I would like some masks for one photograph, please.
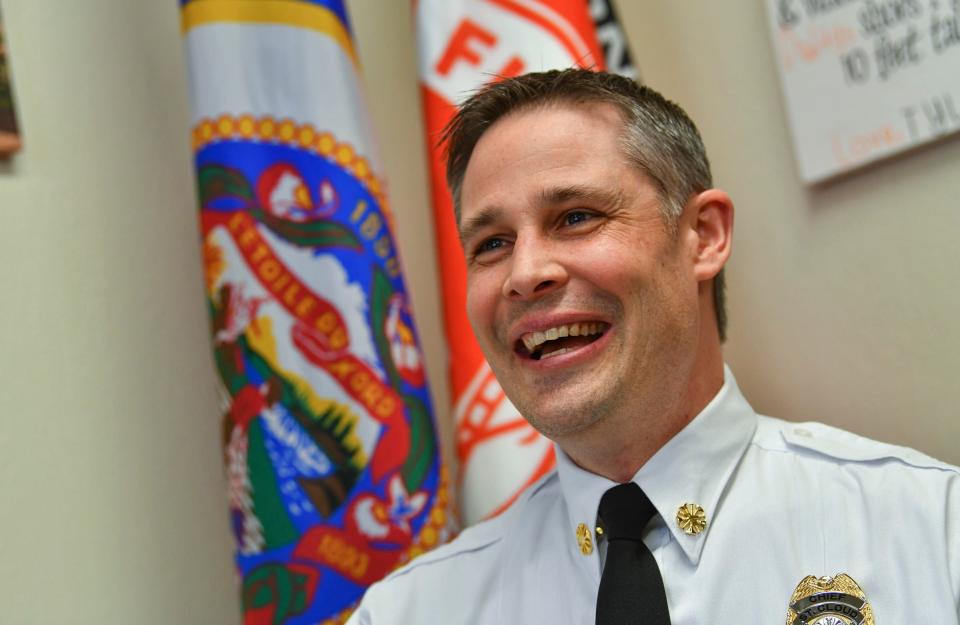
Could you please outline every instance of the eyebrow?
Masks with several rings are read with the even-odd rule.
[[[582,201],[599,206],[610,207],[619,206],[623,200],[622,193],[618,191],[609,191],[603,188],[583,185],[568,185],[570,186],[555,187],[542,190],[538,195],[537,202],[541,205],[549,205],[564,204],[574,201]]]
[[[537,206],[554,206],[577,201],[608,208],[617,208],[623,203],[623,196],[621,192],[616,192],[597,187],[581,185],[570,185],[549,188],[540,191],[537,196],[536,201]],[[505,211],[502,207],[493,205],[484,208],[475,215],[461,220],[458,230],[459,237],[462,244],[470,240],[479,231],[501,219]]]
[[[492,206],[482,209],[477,215],[467,218],[462,218],[458,230],[461,245],[465,243],[475,236],[477,231],[481,230],[498,220],[505,210],[499,207]]]

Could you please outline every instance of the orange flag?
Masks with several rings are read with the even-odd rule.
[[[553,445],[528,425],[504,394],[484,358],[469,325],[465,310],[465,265],[458,238],[451,200],[445,181],[445,167],[439,137],[459,102],[488,80],[529,72],[576,66],[601,70],[609,67],[602,51],[607,50],[614,69],[633,71],[619,26],[607,0],[419,0],[415,5],[421,84],[430,159],[433,207],[443,292],[446,337],[449,348],[451,389],[454,405],[456,448],[460,466],[458,479],[463,521],[466,525],[496,514],[508,506],[522,490],[554,467]]]

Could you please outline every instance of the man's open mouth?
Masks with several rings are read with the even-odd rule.
[[[539,360],[560,355],[580,348],[599,339],[609,327],[608,323],[597,321],[566,324],[550,328],[544,331],[533,332],[522,335],[516,344],[515,350],[521,355],[534,360]]]

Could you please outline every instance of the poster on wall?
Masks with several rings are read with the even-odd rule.
[[[15,114],[13,93],[7,61],[6,44],[2,15],[0,13],[0,157],[7,156],[19,150],[21,146],[21,142]]]
[[[767,14],[801,179],[812,184],[960,131],[960,0],[766,0]]]

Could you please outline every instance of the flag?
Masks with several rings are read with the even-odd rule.
[[[468,323],[465,308],[466,269],[455,222],[450,194],[446,186],[443,150],[438,141],[457,104],[487,81],[528,72],[577,66],[596,69],[608,68],[604,50],[619,71],[635,75],[623,35],[608,0],[415,0],[415,11],[422,95],[430,163],[431,187],[444,305],[445,330],[449,352],[451,388],[454,406],[455,445],[460,467],[457,479],[463,520],[466,525],[501,512],[528,486],[554,467],[553,445],[531,428],[505,396],[483,356]]]
[[[372,137],[348,15],[341,0],[189,0],[180,4],[193,112],[193,134],[207,306],[222,401],[224,457],[245,624],[310,625],[344,622],[367,586],[410,558],[448,538],[450,524],[448,482],[440,461],[423,362],[400,267],[383,180]]]
[[[606,70],[639,81],[639,73],[633,62],[625,34],[623,30],[611,0],[588,0],[589,12],[595,28],[597,37],[602,48]]]

